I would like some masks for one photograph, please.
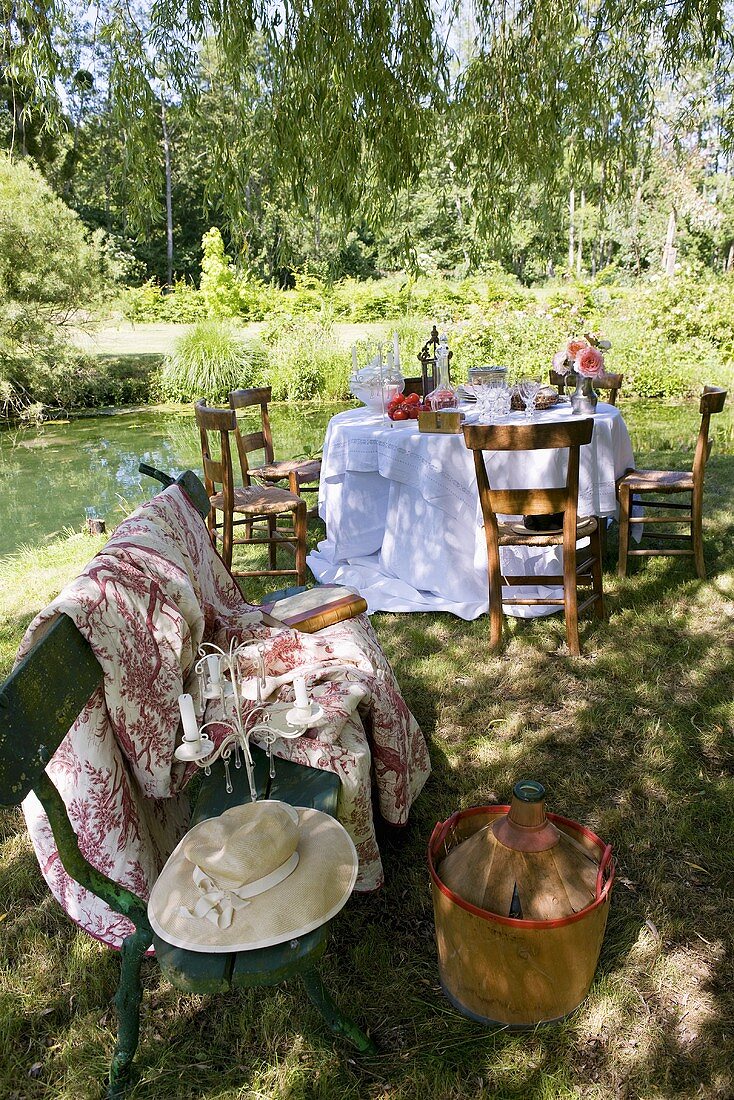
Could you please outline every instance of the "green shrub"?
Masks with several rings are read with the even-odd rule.
[[[281,317],[265,330],[264,338],[268,347],[267,384],[271,386],[274,400],[311,400],[316,398],[341,399],[347,397],[351,360],[349,350],[343,347],[335,340],[330,326],[311,321],[306,322],[289,317]]]
[[[162,393],[167,399],[184,401],[202,397],[211,403],[226,401],[231,389],[262,384],[264,371],[264,356],[258,349],[247,345],[231,326],[223,322],[210,320],[198,322],[193,328],[178,339],[172,353],[165,357],[160,380]]]
[[[190,324],[207,317],[206,303],[198,290],[189,283],[178,279],[171,288],[161,288],[157,282],[151,279],[140,287],[129,288],[125,291],[122,302],[124,315],[131,321],[141,323],[167,323]]]
[[[242,301],[239,289],[239,281],[232,262],[225,252],[224,244],[219,229],[213,226],[203,237],[202,242],[203,257],[201,271],[200,292],[210,318],[230,318],[242,314]]]

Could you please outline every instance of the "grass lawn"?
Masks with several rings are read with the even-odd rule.
[[[503,656],[487,653],[487,620],[467,623],[446,615],[374,615],[373,623],[429,742],[434,771],[406,829],[380,834],[387,884],[378,895],[353,898],[336,920],[323,971],[332,992],[378,1042],[379,1057],[360,1059],[328,1033],[298,983],[211,998],[182,996],[162,981],[153,961],[147,963],[136,1100],[185,1097],[224,1100],[406,1100],[414,1098],[505,1100],[628,1100],[734,1096],[734,970],[731,951],[734,782],[732,775],[734,655],[734,455],[730,413],[723,414],[707,475],[706,544],[709,579],[700,583],[681,559],[651,559],[622,582],[615,575],[616,542],[610,537],[605,582],[611,619],[603,625],[582,624],[582,659],[565,653],[563,624],[557,617],[513,624]],[[425,850],[432,826],[458,808],[508,799],[514,780],[528,776],[546,783],[550,809],[583,822],[612,844],[619,871],[599,967],[587,1001],[565,1022],[520,1035],[487,1029],[460,1016],[443,997],[438,982]],[[4,914],[0,969],[0,1096],[17,1099],[98,1097],[113,1046],[118,958],[72,926],[46,889],[17,811],[0,815],[0,914]],[[0,562],[0,673],[6,673],[25,624],[85,562],[95,546],[81,535]],[[689,467],[698,414],[692,409],[674,409],[646,420],[625,410],[639,466]]]
[[[107,319],[100,324],[74,332],[74,340],[82,349],[90,353],[105,356],[137,357],[154,355],[158,357],[170,353],[177,338],[194,326],[169,323],[135,323],[124,320]],[[357,340],[385,338],[394,328],[396,324],[387,322],[366,322],[358,324],[335,323],[333,327],[335,340],[346,349]],[[237,323],[236,329],[245,340],[256,340],[265,328],[264,322]]]

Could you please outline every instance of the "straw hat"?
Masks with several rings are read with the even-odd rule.
[[[148,905],[149,920],[155,932],[167,942],[184,949],[220,953],[266,947],[304,935],[327,922],[344,906],[352,891],[357,876],[358,858],[353,842],[342,825],[329,815],[311,808],[295,808],[279,801],[261,801],[232,808],[216,818],[208,819],[195,826],[176,847],[153,888]]]

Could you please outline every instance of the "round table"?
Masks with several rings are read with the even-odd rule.
[[[328,425],[323,452],[318,511],[326,523],[327,537],[306,559],[317,581],[346,584],[360,590],[371,611],[447,611],[468,620],[488,611],[486,548],[472,456],[461,435],[421,434],[415,421],[392,422],[363,408],[337,414]],[[578,515],[616,516],[615,480],[635,464],[629,434],[617,407],[598,403],[592,443],[581,448]],[[497,488],[552,487],[565,483],[567,451],[488,452],[486,462],[491,485]],[[507,547],[502,550],[503,572],[511,575],[532,570],[541,573],[559,573],[560,548]],[[537,414],[538,420],[563,420],[573,415],[568,403]],[[520,615],[551,613],[558,608],[517,607],[506,609]],[[504,423],[524,422],[524,413],[504,417]],[[553,595],[557,590],[539,586],[538,594]],[[477,415],[470,406],[468,416]]]

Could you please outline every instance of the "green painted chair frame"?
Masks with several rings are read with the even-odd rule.
[[[135,930],[122,945],[120,978],[115,1000],[118,1018],[117,1041],[109,1073],[108,1100],[123,1098],[131,1082],[131,1068],[139,1040],[142,960],[153,943],[161,969],[171,983],[182,991],[200,994],[226,991],[233,988],[276,984],[299,975],[309,997],[333,1033],[350,1041],[362,1053],[374,1053],[375,1046],[353,1021],[341,1013],[322,982],[316,966],[327,947],[329,924],[295,940],[272,947],[230,954],[212,954],[180,950],[155,937],[147,917],[147,902],[95,869],[82,854],[61,797],[46,773],[46,767],[87,701],[102,682],[102,671],[89,645],[68,617],[61,615],[0,689],[0,806],[18,805],[33,790],[47,813],[62,864],[71,877],[133,923]],[[298,806],[311,806],[335,816],[340,782],[334,774],[279,760],[274,780],[269,780],[267,755],[254,746],[258,797],[276,798]],[[233,773],[233,792],[227,793],[221,760],[203,780],[190,825],[249,800],[243,769]],[[194,474],[188,472],[178,479],[202,514],[208,513],[208,495]]]

